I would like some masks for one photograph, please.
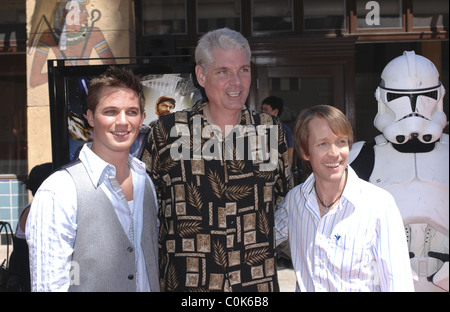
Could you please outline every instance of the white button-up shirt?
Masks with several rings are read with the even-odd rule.
[[[349,166],[347,183],[338,206],[321,218],[314,188],[315,179],[313,174],[302,184],[292,189],[280,205],[275,215],[277,245],[289,237],[292,261],[297,281],[297,291],[414,291],[406,238],[402,219],[393,197],[386,191],[358,178],[355,172]]]
[[[41,186],[35,195],[27,221],[26,232],[27,242],[29,247],[31,283],[32,291],[68,291],[71,280],[71,263],[77,228],[77,197],[76,188],[72,178],[66,170],[59,170],[50,176]],[[154,190],[153,183],[146,173],[145,164],[134,157],[130,156],[128,160],[132,175],[133,185],[133,202],[127,202],[123,191],[115,178],[116,172],[115,167],[107,163],[97,156],[91,149],[92,143],[84,144],[79,157],[87,169],[88,174],[94,185],[100,186],[109,199],[125,232],[135,247],[136,255],[136,285],[138,291],[150,291],[149,283],[141,243],[141,238],[143,226],[143,204],[146,178]],[[101,221],[97,230],[102,231]],[[154,207],[158,207],[156,200]],[[157,231],[154,235],[158,235]]]

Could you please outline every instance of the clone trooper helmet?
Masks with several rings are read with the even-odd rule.
[[[375,127],[382,132],[388,141],[397,144],[403,144],[415,137],[423,143],[430,143],[439,139],[446,125],[447,118],[443,110],[443,101],[445,90],[440,81],[438,71],[433,63],[426,58],[418,55],[413,51],[405,51],[402,56],[397,57],[388,63],[381,74],[381,82],[375,93],[378,104],[378,112],[374,120]]]

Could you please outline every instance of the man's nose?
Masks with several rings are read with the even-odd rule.
[[[230,78],[230,84],[235,85],[242,85],[242,79],[239,72],[236,72],[235,74],[234,72]]]
[[[335,145],[337,144],[331,144],[329,149],[328,152],[329,155],[333,155],[334,156],[339,154],[339,150],[337,146]]]
[[[117,117],[116,120],[117,123],[120,124],[124,124],[128,123],[128,119],[126,113],[127,112],[120,112]]]

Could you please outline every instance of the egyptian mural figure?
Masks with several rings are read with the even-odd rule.
[[[56,3],[50,22],[44,13],[34,31],[35,37],[30,40],[31,45],[28,54],[34,53],[32,64],[30,79],[30,86],[35,87],[43,84],[47,82],[47,73],[43,72],[50,50],[54,53],[57,59],[64,59],[70,61],[72,65],[86,65],[93,49],[95,49],[98,56],[104,64],[115,64],[114,56],[102,32],[95,24],[101,17],[101,13],[97,8],[88,13],[87,6],[90,0],[77,0],[75,1],[63,0]]]

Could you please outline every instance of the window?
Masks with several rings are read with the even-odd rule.
[[[240,32],[248,38],[256,38],[284,36],[286,38],[292,35],[306,37],[313,35],[324,38],[343,37],[357,35],[357,42],[412,40],[448,40],[448,1],[442,0],[373,0],[216,0],[136,0],[138,45],[141,55],[150,55],[146,52],[151,50],[154,56],[160,45],[160,37],[164,37],[170,47],[162,49],[165,55],[180,54],[191,55],[199,37],[210,30],[226,27]],[[151,49],[141,48],[147,46],[151,39]]]
[[[293,9],[291,0],[279,0],[275,1],[269,0],[252,0],[252,23],[254,32],[269,31],[293,31]]]
[[[424,27],[429,28],[444,27],[449,25],[448,20],[449,4],[447,0],[431,0],[425,1],[413,0],[413,27],[420,28]]]
[[[197,29],[198,33],[205,33],[213,29],[227,27],[234,30],[239,31],[241,30],[241,0],[227,0],[223,1],[209,0],[197,0]]]
[[[339,1],[333,0],[320,1],[312,0],[303,0],[304,20],[304,24],[305,30],[321,30],[340,29],[344,29],[347,27],[346,22],[346,6],[344,0]]]
[[[0,91],[2,95],[2,101],[0,105],[0,141],[1,145],[0,152],[0,174],[9,174],[22,175],[27,173],[27,155],[26,148],[27,144],[26,123],[26,78],[24,65],[25,63],[25,56],[21,55],[2,55],[0,59],[1,68],[0,73]]]
[[[143,35],[185,34],[187,31],[186,0],[142,0],[142,13]]]
[[[402,10],[402,0],[369,1],[363,0],[357,0],[357,21],[358,29],[367,29],[390,28],[399,28],[403,27]]]
[[[27,116],[26,81],[26,56],[24,52],[26,45],[26,26],[25,1],[11,1],[2,3],[0,10],[0,19],[2,22],[0,25],[0,93],[2,97],[0,104],[0,175],[19,176],[27,175],[27,128],[26,124]]]

